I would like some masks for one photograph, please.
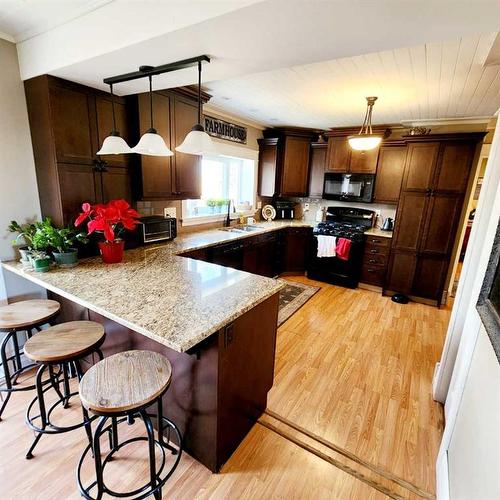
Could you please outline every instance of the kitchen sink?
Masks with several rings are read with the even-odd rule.
[[[256,231],[262,229],[262,227],[261,226],[253,225],[239,225],[237,226],[220,228],[220,230],[230,232],[241,232],[239,233],[247,232],[251,232]]]

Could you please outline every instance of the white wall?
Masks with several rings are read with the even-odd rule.
[[[1,63],[0,80],[0,260],[9,260],[15,257],[16,253],[11,244],[12,236],[6,229],[10,221],[14,219],[20,222],[40,218],[40,208],[28,119],[23,84],[20,76],[16,48],[14,44],[0,39],[0,59]],[[25,280],[13,277],[10,273],[5,273],[5,282],[2,276],[2,272],[0,268],[0,303],[5,301],[7,297],[11,298],[18,298],[35,293],[41,289],[31,285]]]

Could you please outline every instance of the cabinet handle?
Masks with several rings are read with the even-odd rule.
[[[376,249],[374,249],[370,250],[371,255],[372,254],[376,254],[380,252]]]
[[[366,270],[371,273],[377,272],[376,271],[376,270],[369,268]]]
[[[369,263],[373,263],[372,264],[377,262],[376,259],[371,259],[370,258]]]
[[[224,348],[227,349],[230,344],[233,340],[234,326],[235,325],[231,324],[227,326],[226,325],[224,332]]]

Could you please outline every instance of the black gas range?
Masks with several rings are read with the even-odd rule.
[[[351,246],[348,260],[342,260],[336,257],[317,257],[317,237],[312,238],[309,263],[307,273],[309,278],[351,288],[357,287],[361,270],[364,247],[364,232],[373,226],[375,211],[359,208],[338,207],[332,206],[327,209],[325,222],[318,223],[313,230],[313,235],[319,235],[332,236],[337,238],[345,238],[351,240]]]

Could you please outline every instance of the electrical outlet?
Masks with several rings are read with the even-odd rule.
[[[304,206],[303,212],[304,210],[304,212],[308,212],[310,209],[310,205],[309,203],[305,203]]]
[[[263,202],[259,201],[257,203],[257,209],[261,209],[262,207],[262,203]]]
[[[381,217],[381,210],[379,209],[378,209],[374,210],[374,211],[377,216],[377,217]]]
[[[176,211],[176,207],[164,207],[163,211],[164,213],[164,217],[166,217],[177,218]]]

